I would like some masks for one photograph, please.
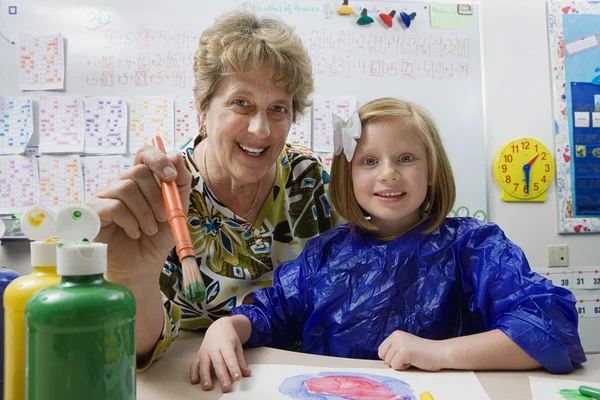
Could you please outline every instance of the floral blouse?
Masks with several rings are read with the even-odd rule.
[[[302,146],[286,144],[276,163],[276,176],[271,192],[260,212],[254,225],[237,216],[216,198],[204,181],[194,160],[194,148],[202,138],[198,137],[181,148],[185,163],[192,175],[192,187],[187,221],[195,248],[198,265],[207,293],[206,300],[200,303],[191,303],[182,293],[182,269],[176,253],[172,251],[165,263],[160,280],[165,315],[162,333],[151,357],[139,368],[143,370],[148,367],[154,359],[164,352],[178,335],[179,328],[196,329],[207,327],[218,318],[229,315],[232,308],[252,301],[252,290],[272,286],[274,268],[286,261],[295,259],[302,251],[307,241],[341,222],[336,212],[332,210],[326,193],[329,177],[320,160],[312,151]]]

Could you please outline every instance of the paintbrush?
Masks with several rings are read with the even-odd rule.
[[[203,301],[206,296],[206,292],[195,256],[195,251],[188,228],[185,214],[183,212],[181,199],[175,181],[167,182],[162,181],[161,185],[163,198],[168,214],[169,223],[171,227],[176,247],[176,252],[182,265],[183,283],[183,294],[189,301],[197,303]],[[162,140],[160,136],[155,136],[152,140],[153,145],[162,152],[166,154]]]

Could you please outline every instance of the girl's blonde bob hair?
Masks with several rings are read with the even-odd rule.
[[[193,69],[195,80],[194,94],[200,111],[206,110],[222,79],[229,74],[256,71],[263,72],[269,76],[277,86],[282,88],[293,97],[292,104],[292,115],[294,122],[297,115],[302,115],[310,103],[308,97],[314,89],[310,59],[299,37],[289,25],[274,17],[259,17],[249,10],[240,10],[220,16],[214,25],[203,32],[199,42],[199,47],[195,54]]]
[[[427,153],[430,185],[426,198],[421,208],[421,218],[418,224],[426,221],[423,233],[430,233],[440,225],[450,212],[454,203],[456,194],[455,185],[450,163],[437,128],[430,114],[422,107],[413,103],[393,98],[380,98],[367,103],[358,110],[361,125],[363,130],[371,122],[382,122],[402,118],[407,129],[412,129],[419,134],[425,145]],[[341,153],[333,158],[331,173],[330,194],[332,202],[339,213],[349,222],[368,231],[376,231],[377,227],[366,219],[364,210],[359,206],[354,192],[352,180],[352,163],[347,161],[345,154]]]

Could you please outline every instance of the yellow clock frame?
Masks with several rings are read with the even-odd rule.
[[[493,165],[495,178],[502,191],[501,200],[509,202],[542,202],[546,200],[546,192],[554,178],[555,168],[555,163],[552,153],[543,143],[536,139],[525,137],[512,140],[505,144],[498,152]],[[525,184],[528,178],[529,184]]]

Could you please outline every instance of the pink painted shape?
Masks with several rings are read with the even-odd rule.
[[[393,400],[398,397],[386,387],[380,383],[364,378],[356,376],[329,376],[325,377],[308,379],[305,383],[306,389],[310,392],[315,394],[340,396],[350,400]]]

